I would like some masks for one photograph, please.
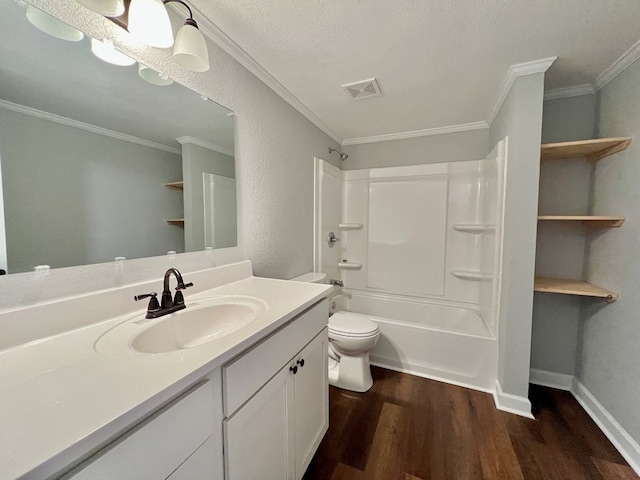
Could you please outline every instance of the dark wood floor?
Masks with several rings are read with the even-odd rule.
[[[570,393],[531,385],[530,395],[536,420],[531,420],[496,410],[492,396],[488,394],[374,367],[374,388],[363,394],[330,388],[330,427],[303,480],[474,480],[488,479],[524,480],[639,479],[633,471],[577,402]]]

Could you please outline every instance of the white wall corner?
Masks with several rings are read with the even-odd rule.
[[[191,8],[198,19],[198,24],[200,31],[216,45],[224,51],[264,83],[283,99],[330,137],[339,144],[342,144],[342,138],[335,132],[322,120],[316,115],[283,85],[277,80],[242,48],[217,26],[198,10],[192,6]],[[175,8],[171,3],[171,8]]]
[[[493,108],[488,117],[486,123],[491,125],[514,84],[516,78],[527,75],[546,72],[557,58],[557,56],[551,57],[519,64],[515,64],[510,66],[500,88],[498,96]]]
[[[573,378],[571,392],[580,404],[621,454],[635,472],[640,476],[640,445],[631,436],[615,419],[582,383],[577,378]]]
[[[495,389],[493,393],[495,405],[497,409],[503,411],[532,419],[534,418],[531,412],[531,404],[528,398],[506,393],[502,389],[499,380],[496,380]]]
[[[549,90],[545,92],[544,99],[545,101],[558,99],[563,98],[567,98],[581,96],[586,95],[595,94],[596,90],[592,84],[583,84],[569,87],[559,88]]]
[[[595,80],[596,91],[600,90],[632,64],[640,57],[640,40],[639,40],[623,54],[609,67],[601,74]]]
[[[553,388],[566,391],[571,391],[574,377],[572,375],[532,368],[530,371],[530,383],[537,385]]]

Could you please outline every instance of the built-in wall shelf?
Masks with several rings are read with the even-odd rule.
[[[485,273],[478,271],[470,270],[454,269],[450,270],[451,275],[464,280],[471,280],[476,281],[492,279],[494,275]]]
[[[542,215],[537,217],[539,221],[556,221],[577,222],[581,222],[586,226],[598,228],[612,228],[619,227],[624,223],[625,219],[624,217],[610,216],[573,216],[551,215]]]
[[[610,303],[615,302],[618,298],[618,294],[598,286],[584,281],[571,279],[544,277],[535,277],[534,290],[538,292],[555,293],[569,295],[583,296],[601,298],[606,300]]]
[[[342,270],[358,270],[362,269],[364,263],[360,262],[343,261],[338,263],[338,268]]]
[[[166,220],[167,224],[177,226],[184,227],[184,219],[170,219]]]
[[[452,226],[453,230],[469,233],[481,233],[489,231],[495,231],[495,225],[481,224],[453,224]]]
[[[358,230],[363,228],[363,224],[361,223],[340,223],[339,225],[339,229],[344,231],[351,230]]]
[[[579,157],[585,157],[590,161],[597,161],[608,156],[624,150],[628,147],[631,141],[631,137],[617,137],[615,138],[607,138],[567,142],[544,144],[541,147],[541,160],[554,160],[567,159]]]
[[[178,190],[182,191],[184,188],[184,182],[182,181],[176,181],[178,182],[173,182],[165,183],[164,186],[169,189],[174,190]]]

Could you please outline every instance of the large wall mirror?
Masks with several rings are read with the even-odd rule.
[[[2,177],[0,221],[0,267],[11,273],[29,271],[42,264],[55,268],[113,261],[118,258],[130,259],[211,248],[229,247],[237,245],[234,149],[234,120],[232,112],[133,61],[130,66],[117,66],[100,59],[91,52],[91,39],[85,37],[71,41],[52,37],[34,26],[42,12],[10,0],[1,0],[0,5],[0,163]]]

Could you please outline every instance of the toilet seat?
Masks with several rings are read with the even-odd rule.
[[[329,334],[332,334],[352,338],[365,338],[372,337],[378,334],[379,332],[378,326],[372,321],[367,318],[360,315],[355,315],[343,312],[338,312],[329,318],[328,327]]]

